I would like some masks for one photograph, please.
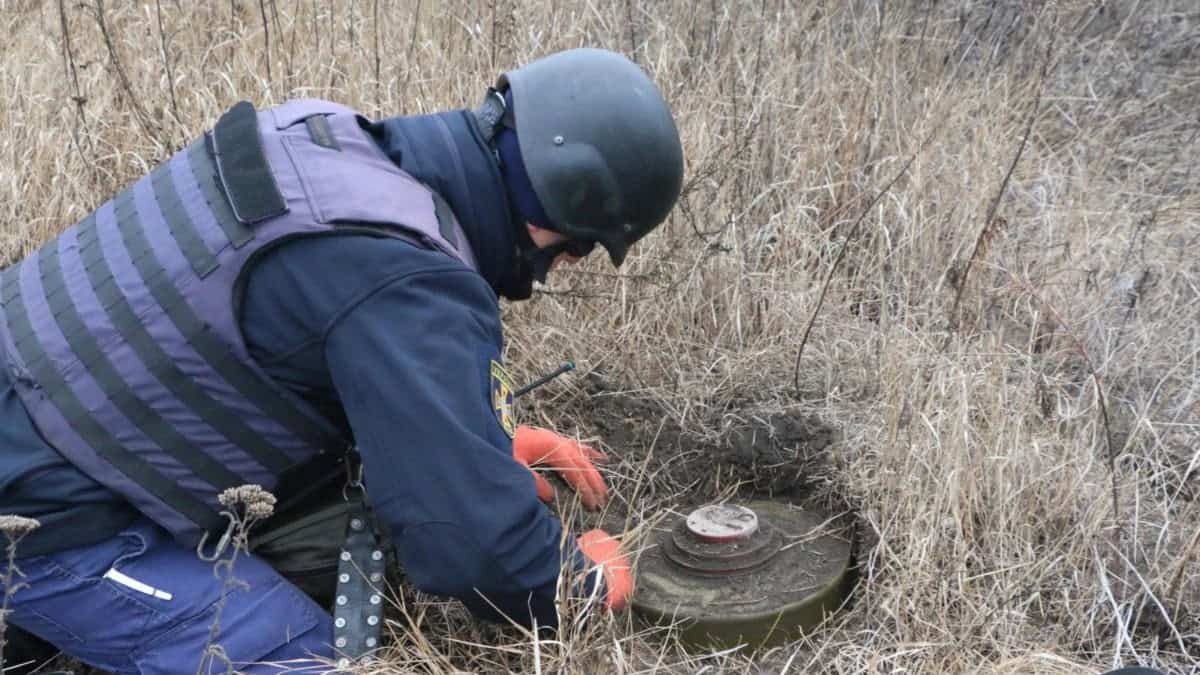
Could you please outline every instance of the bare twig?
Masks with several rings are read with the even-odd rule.
[[[42,525],[38,520],[16,515],[2,515],[0,519],[0,530],[7,540],[6,553],[6,566],[0,577],[0,583],[3,587],[2,600],[0,607],[0,671],[4,673],[7,619],[10,604],[14,595],[28,584],[18,581],[25,576],[18,567],[16,552],[19,542],[27,535]]]
[[[1112,433],[1106,398],[1101,377],[1085,346],[1072,331],[1064,330],[1065,334],[1077,353],[1083,360],[1093,384],[1097,399],[1104,439],[1111,484],[1112,512],[1117,537],[1119,537],[1123,529],[1120,519],[1120,509],[1119,488],[1115,461],[1116,453],[1112,440]],[[1028,281],[1012,276],[1010,271],[1010,278],[1024,289],[1055,321],[1060,326],[1066,327],[1068,324],[1054,306],[1044,300]]]
[[[265,0],[259,0],[259,5],[264,34],[264,51],[266,62],[267,81],[269,86],[273,81],[271,62],[270,28],[265,6]]]
[[[422,0],[417,0],[413,10],[412,25],[409,42],[404,60],[404,80],[400,90],[408,90],[413,69],[413,62],[419,28],[421,21]]]
[[[1118,354],[1123,341],[1125,330],[1133,314],[1149,275],[1148,269],[1143,271],[1121,299],[1126,302],[1116,333],[1110,354],[1114,355]],[[1145,245],[1147,231],[1153,226],[1162,208],[1155,208],[1145,217],[1135,221],[1132,236],[1117,268],[1118,278],[1124,274],[1135,249],[1141,251]],[[1176,167],[1185,151],[1191,148],[1200,133],[1200,125],[1198,125],[1187,140],[1178,146],[1171,161],[1164,164],[1149,184],[1156,185],[1165,177],[1170,169]],[[1189,177],[1193,165],[1189,164],[1187,170]]]
[[[1184,606],[1181,595],[1182,591],[1182,583],[1184,572],[1191,567],[1191,560],[1200,546],[1200,529],[1197,529],[1188,545],[1183,549],[1183,553],[1178,560],[1175,571],[1167,588],[1164,598],[1172,603],[1171,619],[1173,623],[1178,624],[1181,619],[1181,611]]]
[[[213,574],[221,583],[220,593],[215,603],[206,643],[197,668],[197,675],[211,673],[213,667],[219,663],[231,673],[233,662],[218,641],[221,635],[223,611],[231,595],[237,591],[251,591],[250,586],[234,575],[237,559],[243,554],[249,554],[249,534],[254,525],[272,515],[276,504],[275,496],[258,485],[248,484],[226,489],[218,496],[219,502],[226,508],[220,514],[228,519],[228,527],[220,545],[211,559],[196,549],[201,560],[213,563]]]
[[[149,116],[141,104],[133,89],[132,84],[121,62],[107,24],[106,13],[103,0],[95,0],[96,18],[112,65],[117,74],[126,99],[133,110],[137,119],[145,132],[152,137],[158,136]]]
[[[71,132],[73,141],[78,152],[88,157],[93,155],[87,121],[84,111],[84,105],[87,101],[86,97],[82,94],[78,77],[78,71],[74,56],[65,4],[65,0],[58,0],[58,6],[62,39],[62,45],[64,68],[72,83],[72,94],[71,98],[74,104],[80,127],[84,130],[83,137],[88,140],[88,149],[85,154],[80,141],[80,133],[78,128],[72,127]]]
[[[631,59],[637,61],[637,51],[638,47],[635,20],[634,17],[634,4],[635,0],[626,0],[625,4],[626,16],[626,22],[628,27],[629,45],[629,54]]]
[[[490,62],[490,66],[494,71],[497,67],[499,39],[499,11],[498,4],[504,0],[489,0],[488,5],[491,17]]]
[[[381,84],[381,53],[380,42],[381,24],[379,16],[379,0],[373,0],[372,13],[373,11],[373,34],[374,66],[375,112],[378,116],[382,111]]]
[[[805,327],[796,355],[793,378],[794,394],[798,399],[801,395],[800,382],[800,366],[803,354],[817,316],[822,307],[833,277],[846,254],[852,241],[857,237],[859,228],[874,207],[908,171],[921,152],[942,128],[943,119],[926,137],[897,173],[882,187],[862,211],[848,232],[825,278],[815,306]]]
[[[182,124],[182,118],[180,114],[174,86],[175,82],[173,63],[170,54],[170,49],[164,25],[161,0],[155,0],[157,22],[160,38],[160,48],[168,81],[168,85],[172,114],[177,124]]]
[[[1020,142],[1006,173],[984,219],[984,225],[976,238],[971,255],[967,260],[958,280],[956,292],[949,316],[949,327],[951,332],[957,330],[960,304],[967,285],[969,274],[974,263],[994,232],[996,224],[996,213],[1017,166],[1025,150],[1035,122],[1041,111],[1041,102],[1056,42],[1053,31],[1047,45],[1037,86],[1035,98]]]

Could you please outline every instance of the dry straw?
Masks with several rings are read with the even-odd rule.
[[[0,516],[0,529],[6,540],[5,568],[0,578],[3,588],[3,597],[0,606],[0,672],[4,670],[7,625],[8,618],[12,610],[9,609],[14,595],[27,586],[22,580],[25,576],[18,567],[17,554],[18,545],[23,538],[41,526],[40,521],[19,515],[7,514]]]
[[[604,523],[616,529],[753,483],[720,453],[737,429],[761,420],[818,419],[838,431],[810,479],[814,497],[856,510],[863,530],[861,581],[852,605],[809,639],[764,653],[686,654],[667,631],[643,629],[624,616],[580,623],[554,641],[472,623],[456,605],[406,590],[398,599],[385,669],[431,672],[770,672],[1089,673],[1119,663],[1153,663],[1177,672],[1197,668],[1200,403],[1200,291],[1197,117],[1200,101],[1200,18],[1193,0],[1045,2],[720,0],[359,2],[314,0],[179,2],[0,0],[0,256],[14,261],[181,147],[239,98],[264,106],[301,95],[333,98],[375,115],[415,114],[474,104],[498,71],[555,49],[591,44],[624,51],[655,76],[675,110],[688,161],[684,195],[669,221],[617,272],[599,258],[557,275],[531,302],[505,307],[508,364],[522,381],[572,357],[581,370],[523,399],[524,420],[600,437],[615,458],[608,474],[616,496]],[[568,518],[578,528],[598,523],[582,513]]]

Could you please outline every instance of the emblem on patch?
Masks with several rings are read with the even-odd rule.
[[[497,419],[504,431],[511,438],[515,436],[516,422],[514,411],[514,394],[515,388],[510,376],[500,363],[492,359],[490,368],[491,374],[491,390],[493,406]]]

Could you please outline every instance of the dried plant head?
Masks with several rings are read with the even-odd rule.
[[[1200,309],[1200,151],[1200,34],[1195,0],[856,2],[629,2],[615,11],[588,0],[258,3],[186,3],[42,2],[0,2],[0,259],[18,261],[193,141],[239,99],[264,109],[294,98],[328,98],[379,118],[472,107],[501,69],[583,43],[621,50],[651,74],[671,104],[685,150],[688,177],[677,210],[616,270],[600,255],[555,273],[530,302],[502,304],[506,365],[523,382],[569,357],[580,369],[520,399],[529,422],[602,440],[611,499],[608,513],[558,511],[568,530],[622,532],[633,555],[656,543],[655,513],[748,494],[798,466],[782,437],[732,452],[736,432],[750,416],[804,416],[836,429],[810,485],[816,497],[855,508],[865,534],[856,603],[803,641],[765,653],[685,653],[671,631],[641,629],[625,613],[582,619],[568,607],[556,639],[473,621],[461,604],[406,589],[375,672],[546,672],[1097,673],[1120,661],[1155,665],[1165,672],[1194,672],[1200,632],[1200,367],[1196,335]],[[241,488],[222,501],[241,525],[252,523]],[[1113,537],[1113,510],[1125,526],[1117,552],[1103,548]],[[1101,394],[1110,402],[1112,434],[1097,420]],[[1108,438],[1118,459],[1110,477]]]
[[[7,514],[5,515],[0,515],[0,532],[2,532],[11,540],[16,540],[21,538],[39,528],[41,524],[39,520],[18,515]]]
[[[273,514],[277,497],[257,484],[246,484],[226,489],[217,497],[220,504],[230,509],[235,509],[239,506],[243,507],[246,517],[253,519],[264,519]]]

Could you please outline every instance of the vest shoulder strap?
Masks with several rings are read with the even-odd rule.
[[[265,155],[258,122],[259,118],[252,104],[242,100],[221,116],[211,133],[206,138],[217,168],[217,172],[235,217],[243,224],[251,224],[286,213],[288,209]]]

